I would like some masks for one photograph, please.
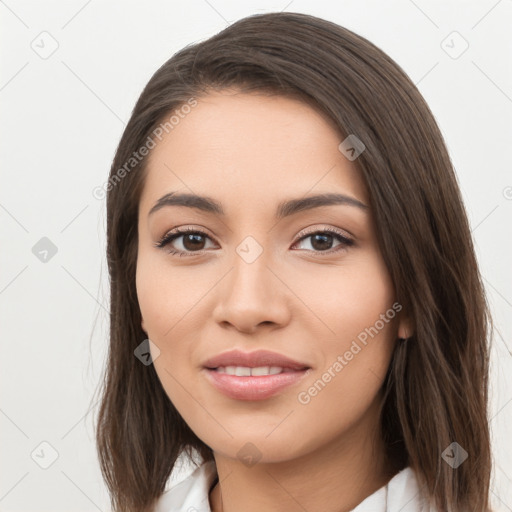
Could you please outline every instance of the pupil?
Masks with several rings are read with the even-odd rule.
[[[198,234],[187,234],[189,235],[185,235],[184,240],[183,242],[184,246],[187,250],[202,249],[201,244],[204,244],[204,241],[201,241],[202,235]],[[189,242],[193,242],[190,246]],[[195,244],[197,244],[198,242],[199,246]]]
[[[320,250],[326,250],[331,248],[332,242],[332,235],[318,234],[314,235],[313,236],[312,245],[315,249]],[[320,239],[320,243],[315,243]]]

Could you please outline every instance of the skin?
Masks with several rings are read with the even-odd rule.
[[[372,326],[395,302],[394,288],[379,249],[371,210],[347,205],[330,205],[303,211],[278,221],[273,217],[279,202],[320,193],[345,193],[369,206],[369,196],[354,164],[337,149],[343,137],[324,115],[296,99],[226,90],[198,98],[198,103],[150,153],[146,179],[139,207],[139,239],[136,284],[144,331],[161,352],[153,363],[167,395],[195,434],[213,450],[220,482],[209,495],[212,511],[348,511],[382,486],[395,474],[384,456],[384,446],[378,429],[380,392],[396,339],[411,334],[409,319],[402,312],[389,321],[308,404],[299,403],[298,394],[309,389],[366,328]],[[306,363],[312,368],[304,380],[283,390],[277,395],[262,401],[234,400],[217,391],[205,378],[202,363],[208,358],[234,348],[249,351],[266,348]],[[209,196],[222,204],[225,216],[181,206],[167,206],[147,215],[160,196],[172,191]],[[177,227],[199,229],[207,234],[194,245],[184,235],[162,249],[153,245]],[[247,236],[252,236],[264,251],[249,265],[235,250]],[[355,243],[344,247],[335,236],[327,239],[326,249],[319,248],[311,234],[330,228],[337,228]],[[236,454],[250,441],[261,457],[256,465],[247,466]],[[167,253],[172,248],[189,253],[183,257]]]

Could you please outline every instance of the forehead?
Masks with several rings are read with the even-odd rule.
[[[146,179],[141,201],[141,210],[149,210],[154,202],[166,192],[175,191],[212,195],[227,205],[233,202],[240,203],[249,208],[276,203],[285,198],[303,196],[309,193],[341,192],[352,195],[364,202],[368,201],[364,183],[355,166],[337,149],[343,137],[330,120],[309,105],[298,100],[285,97],[223,90],[198,98],[197,105],[181,116],[178,123],[159,141],[155,139],[156,145],[149,154]]]

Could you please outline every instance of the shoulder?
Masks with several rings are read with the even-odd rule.
[[[217,474],[214,461],[210,461],[200,465],[187,477],[173,486],[161,495],[153,512],[210,512],[209,499],[209,490]]]

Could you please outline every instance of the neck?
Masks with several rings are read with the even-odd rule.
[[[384,447],[374,416],[358,423],[350,430],[319,449],[291,460],[276,462],[261,462],[248,468],[241,461],[214,453],[219,481],[210,494],[210,505],[212,512],[233,512],[241,510],[245,512],[254,512],[264,510],[270,512],[286,510],[292,512],[302,512],[306,510],[321,510],[325,512],[349,512],[367,497],[386,484],[396,471],[386,460]],[[365,421],[374,426],[373,430],[367,427]]]

